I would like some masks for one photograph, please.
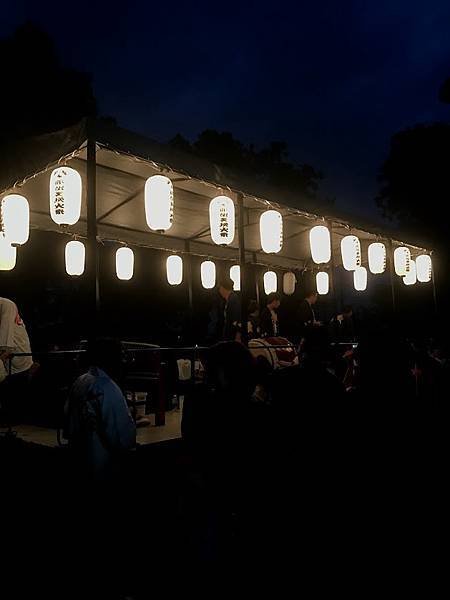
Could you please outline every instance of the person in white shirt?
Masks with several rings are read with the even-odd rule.
[[[7,422],[11,423],[17,416],[25,403],[30,373],[33,362],[30,343],[26,328],[15,303],[8,299],[0,297],[0,405]],[[16,354],[24,354],[24,356],[13,356]]]
[[[0,297],[0,358],[8,375],[14,375],[26,372],[30,369],[33,363],[33,359],[31,355],[31,348],[29,339],[26,328],[15,303],[8,299]],[[29,356],[16,356],[12,358],[10,363],[9,357],[15,353],[24,354],[29,354]]]

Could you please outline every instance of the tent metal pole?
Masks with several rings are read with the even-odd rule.
[[[97,209],[96,186],[96,146],[95,133],[92,121],[88,121],[87,132],[88,136],[87,143],[87,268],[88,290],[89,332],[89,339],[93,339],[96,335],[98,331],[98,321],[100,310],[99,275],[99,252],[97,238]]]
[[[436,284],[436,277],[434,265],[432,262],[432,268],[431,272],[432,276],[431,278],[432,280],[432,285],[433,299],[434,305],[435,315],[438,315],[439,310],[438,309],[437,295]]]
[[[186,239],[185,244],[185,269],[186,277],[188,288],[188,334],[190,340],[193,333],[193,286],[192,261],[192,256],[190,253],[190,241]]]
[[[332,292],[333,298],[333,304],[335,316],[338,312],[338,303],[335,282],[335,259],[333,243],[333,221],[326,221],[326,224],[329,229],[330,233],[331,248],[330,267],[330,287]]]
[[[388,243],[389,251],[389,268],[390,284],[391,290],[392,308],[394,315],[396,312],[396,303],[397,305],[396,298],[395,282],[394,273],[394,267],[393,244],[392,239],[389,239],[389,245]]]
[[[256,299],[258,306],[260,305],[260,291],[259,278],[259,274],[257,266],[256,253],[252,253],[253,269],[255,287]]]
[[[244,337],[246,332],[247,314],[247,305],[248,307],[247,292],[248,285],[247,278],[246,263],[245,240],[245,216],[244,197],[242,193],[237,193],[238,217],[238,225],[239,247],[239,259],[241,279],[241,326]]]

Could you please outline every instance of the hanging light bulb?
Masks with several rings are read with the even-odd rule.
[[[386,267],[386,246],[382,243],[377,242],[369,245],[368,250],[368,259],[369,269],[371,273],[376,274],[380,274],[384,272]]]
[[[361,265],[361,252],[360,241],[358,237],[353,235],[349,235],[344,237],[341,241],[341,252],[343,265],[345,270],[351,271],[355,270],[359,266]]]
[[[317,264],[328,263],[331,258],[331,239],[329,230],[326,226],[321,225],[313,227],[310,231],[310,245],[312,260]]]
[[[63,226],[74,225],[79,220],[81,212],[82,188],[82,182],[80,174],[74,169],[66,166],[56,168],[51,174],[50,179],[50,211],[51,217],[56,224]]]
[[[283,276],[283,291],[285,295],[292,295],[295,293],[296,283],[296,278],[294,273],[292,272],[285,272]]]
[[[264,273],[264,290],[266,295],[277,291],[277,276],[275,272],[271,271],[268,271]]]
[[[11,245],[16,246],[23,245],[28,241],[29,235],[29,228],[30,218],[29,205],[27,200],[24,196],[16,194],[11,194],[4,197],[1,205],[3,224],[3,230],[6,238]]]
[[[211,289],[215,287],[216,281],[216,266],[214,262],[208,260],[201,263],[201,278],[202,286],[206,289]]]
[[[432,275],[432,261],[431,256],[423,254],[417,257],[415,261],[416,265],[417,281],[424,283],[431,281]]]
[[[409,270],[403,278],[402,278],[405,285],[412,285],[416,284],[417,280],[416,265],[415,261],[411,259],[409,265]]]
[[[79,276],[83,274],[85,269],[85,248],[84,244],[80,241],[76,240],[72,240],[67,243],[65,249],[65,266],[67,274],[71,276]]]
[[[145,211],[148,227],[154,231],[162,233],[170,229],[172,225],[173,221],[174,200],[173,199],[173,185],[171,181],[168,177],[160,175],[156,175],[147,179],[145,186]]]
[[[326,272],[321,271],[316,274],[316,285],[317,293],[320,295],[324,295],[328,294],[329,290],[329,274]]]
[[[402,246],[395,249],[394,254],[394,263],[395,273],[400,276],[405,276],[410,269],[411,256],[409,248]]]
[[[234,202],[229,197],[221,195],[223,196],[218,196],[211,200],[209,208],[211,237],[214,243],[218,245],[228,245],[232,243],[235,235],[235,209]]]
[[[236,291],[240,291],[241,289],[241,274],[240,265],[234,265],[230,267],[230,271],[229,272],[230,278],[233,282],[233,290]]]
[[[178,285],[182,283],[183,277],[183,261],[181,256],[175,255],[171,255],[167,257],[166,266],[167,280],[170,285]]]
[[[367,269],[362,266],[358,266],[355,270],[353,275],[354,279],[354,286],[355,290],[360,291],[365,291],[367,287]]]
[[[2,232],[0,232],[0,271],[10,271],[16,266],[17,249],[8,242]]]
[[[134,254],[132,249],[126,246],[119,248],[116,252],[116,273],[119,280],[129,280],[133,277],[134,269]]]
[[[280,252],[283,244],[283,223],[282,216],[277,210],[268,210],[261,214],[260,221],[260,237],[262,250],[266,253],[272,254]]]

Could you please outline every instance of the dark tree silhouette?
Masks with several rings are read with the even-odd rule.
[[[379,179],[382,187],[376,201],[386,217],[398,219],[419,235],[421,239],[428,240],[441,247],[447,247],[450,231],[450,124],[438,123],[429,125],[419,125],[397,133],[392,137],[389,155],[381,168]]]
[[[444,81],[439,90],[439,101],[446,104],[450,104],[450,77]]]
[[[192,144],[178,133],[170,142],[173,147],[196,155],[222,165],[237,169],[243,172],[249,173],[277,187],[294,189],[301,196],[315,200],[323,205],[333,204],[331,200],[318,199],[316,193],[319,188],[319,182],[323,177],[322,173],[309,164],[295,164],[288,161],[288,148],[285,142],[275,141],[259,151],[255,150],[254,145],[246,145],[235,138],[228,132],[219,132],[215,130],[204,130]]]
[[[96,104],[89,75],[64,66],[59,59],[53,42],[50,36],[32,23],[27,23],[17,29],[13,35],[0,41],[0,70],[3,82],[0,97],[0,144],[7,141],[57,130],[75,123],[85,116],[92,116],[96,114]]]

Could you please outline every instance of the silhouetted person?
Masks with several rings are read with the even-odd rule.
[[[258,304],[256,300],[250,300],[247,311],[247,331],[248,339],[258,338],[260,335],[260,317]]]
[[[281,302],[281,296],[275,292],[269,294],[267,297],[267,302],[265,307],[261,314],[260,327],[261,337],[277,337],[279,334],[279,324],[277,310],[280,306]]]
[[[233,282],[230,277],[223,277],[220,281],[218,290],[220,295],[225,301],[224,313],[223,332],[222,337],[223,341],[241,341],[241,309],[240,298],[233,290]]]
[[[354,323],[353,318],[353,311],[351,305],[345,305],[341,313],[332,318],[330,323],[331,335],[333,340],[342,342],[353,341],[355,337]]]
[[[316,319],[314,308],[318,298],[318,293],[314,290],[311,289],[306,292],[305,296],[298,309],[296,327],[297,333],[300,338],[309,330],[313,327],[320,325],[320,324]]]
[[[89,370],[75,381],[70,391],[67,407],[67,424],[66,433],[72,453],[77,465],[82,469],[82,474],[91,475],[96,479],[104,480],[113,474],[115,467],[119,465],[124,454],[136,445],[136,427],[130,413],[124,396],[118,384],[122,378],[122,348],[119,341],[104,339],[89,344],[88,357]]]

